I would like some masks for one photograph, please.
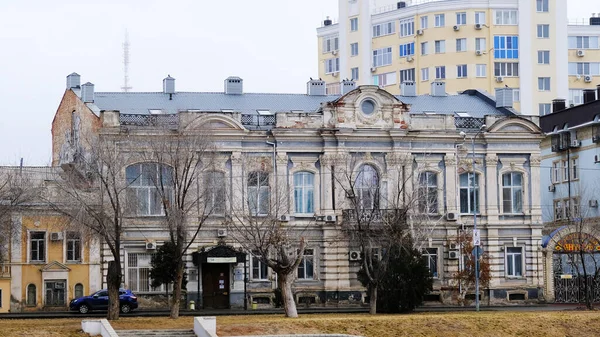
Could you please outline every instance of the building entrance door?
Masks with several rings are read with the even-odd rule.
[[[226,263],[204,263],[202,266],[202,284],[203,308],[226,309],[230,307],[229,298],[230,288],[230,264]]]

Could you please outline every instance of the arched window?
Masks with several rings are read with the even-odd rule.
[[[298,172],[294,174],[294,189],[295,209],[295,213],[300,214],[307,214],[314,213],[314,174],[310,172]]]
[[[74,298],[79,298],[84,296],[83,286],[81,283],[77,283],[74,288]]]
[[[225,212],[226,196],[226,188],[225,175],[223,172],[215,171],[211,171],[204,174],[204,190],[200,193],[206,195],[206,206],[205,213],[208,214],[223,215]]]
[[[372,165],[365,164],[360,167],[355,183],[355,191],[359,209],[376,209],[379,205],[379,179],[377,171]]]
[[[460,174],[460,207],[461,213],[466,214],[474,214],[475,212],[479,213],[480,211],[478,196],[479,196],[479,188],[478,184],[479,174],[474,174],[471,172]]]
[[[419,175],[419,197],[418,202],[419,208],[419,212],[429,214],[434,214],[438,212],[438,189],[437,176],[436,172],[427,171],[423,172]]]
[[[133,165],[127,167],[126,172],[126,178],[128,186],[127,194],[129,206],[132,212],[138,215],[164,215],[163,196],[165,201],[172,200],[172,191],[173,181],[172,170],[170,167],[154,163],[142,163]]]
[[[33,284],[29,284],[27,287],[27,297],[26,302],[28,306],[35,306],[37,302],[37,290],[35,285]]]
[[[504,213],[522,213],[523,207],[523,187],[522,174],[517,172],[511,172],[502,175],[502,188],[503,210]]]

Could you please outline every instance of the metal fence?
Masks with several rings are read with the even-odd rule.
[[[149,114],[151,115],[143,114],[120,114],[120,125],[125,126],[153,127],[161,127],[171,129],[177,129],[179,125],[179,119],[177,114],[155,114],[157,115]]]
[[[458,129],[480,129],[482,125],[486,124],[485,123],[485,118],[465,117],[460,117],[456,116],[455,119],[455,127]]]

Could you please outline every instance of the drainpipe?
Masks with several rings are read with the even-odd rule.
[[[278,184],[277,169],[276,164],[276,153],[277,143],[275,138],[273,142],[266,141],[266,144],[272,146],[273,148],[273,155],[272,153],[273,163],[272,162],[273,167],[274,183],[275,190],[276,204],[275,215],[277,216],[279,215],[279,211]]]

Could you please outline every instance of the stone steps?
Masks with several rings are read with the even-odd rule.
[[[176,329],[162,330],[154,329],[152,330],[118,330],[116,331],[119,337],[139,337],[143,336],[158,337],[196,337],[195,333],[191,330],[185,329]]]

